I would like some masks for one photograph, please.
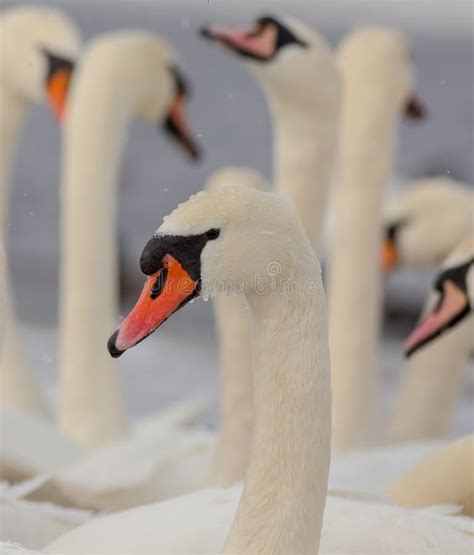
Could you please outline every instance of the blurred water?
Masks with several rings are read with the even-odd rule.
[[[190,105],[190,119],[205,148],[205,161],[196,167],[189,164],[158,130],[138,121],[132,126],[121,173],[119,234],[130,291],[136,290],[142,280],[137,263],[142,247],[163,216],[192,193],[200,190],[210,172],[226,164],[250,165],[271,178],[271,121],[261,90],[237,59],[200,39],[196,31],[207,22],[248,22],[263,13],[279,11],[298,16],[323,32],[334,46],[352,27],[374,23],[391,24],[406,32],[412,45],[417,71],[417,90],[429,107],[430,117],[424,124],[402,124],[396,173],[412,178],[428,174],[443,173],[472,182],[474,174],[472,155],[474,148],[472,99],[474,95],[472,20],[472,2],[446,0],[401,2],[358,1],[306,2],[198,2],[67,0],[60,2],[30,2],[26,3],[61,6],[77,21],[87,40],[102,32],[127,28],[142,28],[160,33],[176,47],[195,92]],[[24,132],[19,149],[13,189],[9,249],[19,316],[24,324],[25,346],[45,379],[54,380],[56,364],[56,340],[58,249],[58,171],[60,156],[60,133],[45,107],[34,107]],[[174,316],[158,333],[123,359],[123,375],[131,412],[145,412],[202,387],[217,391],[217,364],[211,304],[199,302]],[[388,278],[388,316],[385,329],[384,353],[387,403],[393,394],[401,358],[400,341],[413,325],[431,279],[430,273],[403,273]],[[457,417],[457,430],[473,429],[468,404],[473,392],[471,385]],[[25,1],[1,1],[2,8]],[[214,421],[215,409],[208,420]]]

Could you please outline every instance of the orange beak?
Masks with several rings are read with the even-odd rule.
[[[47,98],[51,108],[56,118],[59,122],[63,121],[66,105],[67,94],[72,73],[72,71],[68,69],[62,69],[53,73],[47,82],[46,87]]]
[[[382,269],[386,272],[390,271],[396,266],[398,262],[398,258],[396,248],[394,242],[390,239],[386,238],[381,248],[380,253],[380,261]]]
[[[198,284],[193,280],[179,262],[172,255],[166,255],[163,260],[163,267],[148,277],[138,301],[130,313],[122,323],[119,328],[110,338],[108,342],[108,349],[112,357],[116,358],[120,356],[128,349],[134,346],[156,330],[170,316],[190,300],[197,295]]]

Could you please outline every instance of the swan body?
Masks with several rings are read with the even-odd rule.
[[[391,442],[415,441],[425,438],[440,438],[449,431],[456,401],[463,386],[464,371],[472,351],[474,331],[474,235],[472,232],[458,245],[442,265],[434,280],[434,285],[427,298],[425,312],[419,324],[406,342],[407,359],[401,371],[400,391],[390,419],[388,433]]]
[[[65,437],[47,420],[32,416],[27,413],[10,409],[1,409],[0,416],[1,441],[0,446],[0,479],[11,482],[15,482],[33,477],[39,474],[53,472],[79,459],[82,455],[82,450]]]
[[[10,192],[15,153],[18,139],[30,105],[47,99],[57,116],[61,116],[66,92],[68,75],[79,52],[80,42],[79,32],[73,23],[62,11],[43,7],[24,6],[5,10],[0,17],[0,47],[2,54],[0,61],[0,91],[2,106],[0,113],[0,226],[3,236],[2,241],[6,241],[7,237]],[[0,348],[3,352],[3,360],[0,364],[1,387],[0,406],[45,416],[47,412],[47,406],[40,387],[22,349],[16,328],[13,295],[7,274],[5,286],[5,301],[4,314],[5,336]]]
[[[444,441],[433,441],[429,442],[415,442],[384,446],[360,450],[348,451],[332,457],[329,483],[331,488],[352,491],[361,491],[377,495],[381,495],[390,484],[410,470],[419,462],[435,453],[447,443]]]
[[[374,27],[356,30],[347,37],[339,49],[338,58],[344,86],[341,118],[339,172],[339,177],[334,196],[335,217],[332,247],[329,257],[329,312],[334,404],[332,441],[335,453],[375,443],[379,434],[376,425],[380,422],[378,402],[379,379],[377,350],[378,346],[380,293],[381,286],[378,266],[383,188],[391,174],[393,153],[395,147],[397,123],[410,98],[413,79],[407,44],[403,36],[387,28]]]
[[[383,224],[385,238],[384,253],[393,253],[384,257],[386,268],[398,267],[417,268],[441,264],[464,238],[474,230],[473,216],[474,196],[472,185],[461,183],[446,177],[434,177],[421,179],[408,184],[404,190],[389,201],[384,211]]]
[[[148,505],[96,519],[58,539],[46,548],[46,553],[317,553],[321,539],[321,553],[371,552],[376,553],[470,553],[472,539],[467,534],[472,525],[470,521],[451,517],[436,511],[419,511],[382,504],[357,501],[338,495],[326,498],[330,448],[330,408],[329,351],[323,289],[320,268],[295,212],[285,199],[246,187],[235,187],[196,194],[169,215],[142,252],[141,267],[148,277],[140,298],[132,312],[109,340],[108,347],[112,356],[119,356],[159,326],[175,309],[195,296],[198,285],[203,294],[217,294],[223,280],[227,280],[227,292],[244,290],[252,314],[255,378],[254,382],[255,422],[251,459],[243,488],[205,490],[161,503]],[[251,277],[274,277],[271,287],[257,293]],[[301,285],[312,279],[311,293],[305,287],[289,289],[283,286],[290,278]],[[270,263],[279,263],[280,273],[276,278],[268,272]],[[288,358],[288,340],[293,346],[292,357]],[[157,280],[164,280],[163,286],[160,292],[156,287]],[[179,275],[181,286],[172,285]]]
[[[139,31],[129,32],[122,31],[103,35],[89,43],[78,66],[72,85],[65,128],[61,204],[62,245],[60,362],[61,396],[60,423],[62,431],[84,447],[95,447],[122,436],[129,431],[118,374],[117,364],[108,357],[103,348],[108,331],[118,315],[117,296],[116,202],[120,159],[126,143],[128,126],[134,118],[139,118],[173,131],[175,137],[195,158],[197,151],[185,123],[183,108],[187,91],[186,84],[177,66],[176,57],[170,46],[154,34]],[[98,270],[85,272],[85,267]]]
[[[94,449],[90,454],[56,472],[32,490],[29,499],[38,500],[50,500],[65,506],[78,507],[98,511],[116,511],[180,495],[202,488],[207,482],[213,446],[213,437],[205,431],[172,429],[157,436],[156,431],[133,439],[126,439]]]
[[[425,458],[389,485],[386,489],[385,494],[396,503],[403,506],[424,506],[434,504],[451,504],[461,506],[463,514],[474,517],[474,480],[472,471],[474,464],[474,436],[470,435],[452,442],[435,452],[432,456]]]
[[[17,543],[31,549],[39,549],[71,529],[84,523],[91,516],[84,511],[73,510],[55,506],[49,503],[35,503],[21,499],[26,494],[24,485],[11,487],[6,484],[0,484],[0,540]]]
[[[140,555],[144,553],[163,554],[183,554],[188,553],[217,554],[222,552],[222,546],[231,526],[242,490],[239,485],[229,489],[208,489],[176,499],[98,518],[58,539],[46,548],[46,553],[71,554],[97,553],[101,555],[123,553]],[[458,517],[452,517],[449,509],[445,509],[445,513],[432,509],[419,510],[403,508],[383,502],[372,502],[347,499],[336,496],[328,496],[326,505],[319,553],[344,555],[348,553],[421,554],[472,553],[472,539],[469,535],[473,523]],[[175,527],[179,521],[179,530]]]

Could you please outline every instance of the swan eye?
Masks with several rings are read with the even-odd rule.
[[[205,235],[208,240],[214,240],[218,238],[220,234],[220,230],[216,228],[211,228],[213,229],[208,230]]]

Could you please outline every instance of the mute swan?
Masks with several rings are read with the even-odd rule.
[[[218,191],[198,193],[182,204],[167,218],[145,247],[141,259],[141,269],[148,277],[139,300],[130,314],[108,341],[109,352],[115,357],[145,338],[157,328],[174,312],[200,294],[213,294],[222,290],[244,292],[252,314],[254,349],[255,426],[250,463],[244,487],[203,491],[163,503],[153,504],[96,519],[58,539],[45,549],[49,553],[284,553],[317,553],[325,506],[330,454],[330,432],[331,390],[325,300],[319,264],[293,207],[282,197],[244,187],[227,187]],[[470,528],[471,522],[382,504],[357,501],[337,496],[328,498],[321,543],[321,553],[371,552],[376,553],[470,553],[473,540],[455,526]]]
[[[72,65],[79,52],[80,40],[78,30],[71,20],[60,10],[29,6],[5,10],[0,17],[0,72],[1,76],[0,91],[1,100],[0,121],[0,226],[5,242],[8,228],[8,210],[14,158],[19,135],[31,103],[46,99],[57,116],[62,115],[68,80]],[[1,406],[27,412],[34,415],[47,415],[46,404],[39,386],[21,348],[17,335],[11,290],[6,276],[5,313],[5,336],[0,348],[3,352],[3,360],[0,365],[1,387]]]
[[[293,200],[313,246],[319,248],[319,240],[329,184],[333,170],[337,136],[340,99],[340,81],[335,60],[325,40],[314,30],[293,18],[266,16],[258,19],[250,26],[237,30],[212,25],[203,29],[202,33],[206,38],[221,43],[242,59],[264,90],[270,108],[274,130],[274,186],[277,191]],[[222,414],[213,472],[215,483],[226,487],[244,476],[248,463],[252,425],[252,376],[250,350],[250,319],[243,298],[222,295],[215,298],[215,310],[220,343],[220,356],[222,372]],[[232,181],[233,176],[220,176]]]
[[[36,549],[41,548],[69,530],[82,524],[89,518],[89,514],[83,511],[66,509],[47,503],[36,503],[23,500],[22,497],[28,492],[24,490],[31,486],[27,483],[11,487],[0,483],[0,539],[18,543],[28,548]]]
[[[408,47],[402,35],[387,28],[375,27],[357,30],[345,39],[339,50],[339,60],[344,86],[340,142],[340,175],[334,198],[335,217],[332,247],[329,256],[329,314],[334,404],[332,441],[335,453],[366,445],[377,440],[379,377],[377,355],[378,341],[380,284],[378,262],[380,239],[380,215],[382,204],[383,187],[390,176],[398,119],[405,108],[410,114],[419,113],[418,105],[410,98],[413,79]]]
[[[400,391],[389,426],[389,435],[391,442],[418,440],[422,438],[439,438],[448,431],[456,399],[462,386],[463,372],[472,350],[472,340],[474,333],[474,320],[472,314],[474,303],[474,235],[470,234],[454,251],[443,264],[434,281],[434,287],[428,298],[426,315],[408,339],[406,343],[407,360],[402,372]]]
[[[78,54],[80,42],[76,27],[61,11],[44,8],[22,7],[5,11],[0,20],[0,45],[2,54],[0,58],[1,88],[0,133],[1,137],[0,160],[0,248],[2,252],[7,229],[8,202],[15,149],[18,137],[30,103],[41,100],[46,86],[46,96],[57,116],[61,116],[67,84],[68,75],[72,67],[72,62]],[[47,421],[37,417],[46,411],[42,393],[20,348],[16,335],[14,313],[11,304],[12,293],[8,286],[7,265],[5,260],[0,266],[2,312],[0,316],[4,333],[0,341],[1,410],[0,421],[2,440],[0,444],[0,479],[13,481],[26,478],[38,473],[53,470],[72,461],[81,451],[55,431]]]
[[[474,195],[472,191],[472,185],[462,184],[446,177],[423,178],[407,185],[405,190],[389,202],[386,208],[383,221],[384,241],[381,258],[385,269],[391,269],[396,266],[417,268],[442,263],[462,239],[474,229]]]
[[[60,424],[63,431],[83,447],[95,447],[126,433],[127,426],[117,366],[102,348],[107,335],[118,313],[117,298],[117,274],[116,221],[118,177],[121,156],[126,142],[128,125],[135,118],[141,118],[161,127],[183,146],[192,158],[198,157],[198,150],[187,126],[184,109],[188,94],[188,86],[177,65],[176,57],[171,47],[157,36],[151,33],[126,31],[106,34],[92,41],[85,51],[72,83],[65,129],[61,200],[62,254],[61,282],[62,300],[61,309],[60,361],[61,399]],[[100,267],[100,273],[83,270]]]

